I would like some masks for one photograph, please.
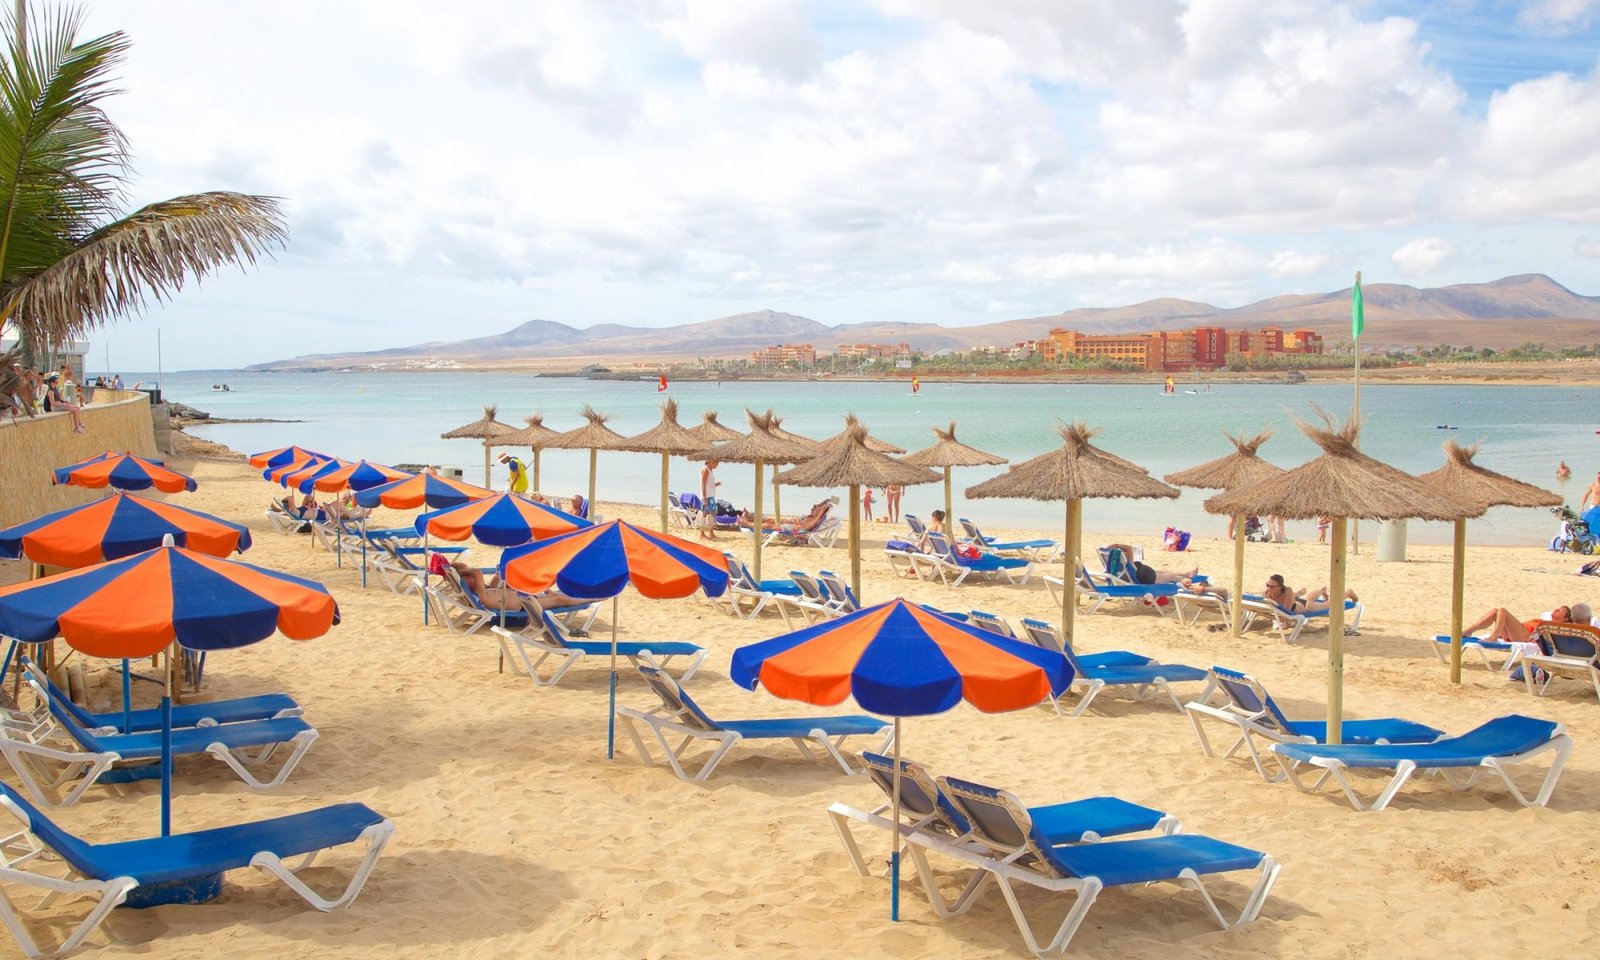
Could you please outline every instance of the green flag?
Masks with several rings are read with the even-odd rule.
[[[1361,286],[1359,271],[1355,279],[1352,294],[1352,339],[1357,341],[1364,331],[1364,301]]]

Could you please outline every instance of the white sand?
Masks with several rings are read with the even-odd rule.
[[[908,868],[902,923],[887,921],[886,834],[865,835],[880,876],[855,876],[823,812],[831,801],[874,806],[881,796],[868,782],[801,759],[788,744],[741,745],[703,787],[642,766],[623,743],[616,761],[604,759],[606,673],[601,663],[580,665],[554,690],[496,670],[496,647],[488,636],[460,637],[420,623],[420,600],[396,597],[298,536],[275,535],[262,515],[270,488],[240,466],[205,461],[194,468],[202,486],[183,505],[249,521],[257,539],[248,561],[322,580],[340,601],[344,622],[324,638],[299,644],[281,638],[210,658],[206,698],[288,690],[323,734],[288,785],[253,794],[214,760],[183,760],[176,783],[175,828],[184,831],[358,799],[395,819],[399,834],[359,900],[347,911],[322,915],[261,874],[235,872],[218,902],[115,913],[90,945],[163,957],[437,956],[730,957],[1022,956],[1022,944],[999,894],[991,889],[966,917],[938,921]],[[1043,708],[990,717],[967,708],[906,723],[905,753],[935,770],[1014,789],[1030,806],[1108,792],[1179,815],[1186,828],[1272,853],[1284,871],[1258,923],[1218,931],[1193,893],[1172,885],[1105,892],[1074,941],[1073,956],[1112,957],[1572,956],[1587,955],[1600,925],[1591,885],[1600,870],[1590,839],[1600,831],[1600,704],[1583,684],[1561,681],[1541,700],[1477,666],[1454,688],[1424,639],[1448,627],[1449,548],[1412,547],[1408,564],[1375,564],[1370,547],[1351,562],[1350,581],[1368,603],[1361,636],[1346,640],[1347,715],[1410,717],[1457,733],[1497,715],[1520,712],[1564,722],[1578,745],[1549,809],[1521,809],[1497,786],[1456,795],[1431,778],[1412,785],[1384,813],[1355,813],[1335,792],[1313,797],[1259,779],[1247,763],[1204,758],[1185,719],[1164,705],[1102,697],[1084,718],[1062,719]],[[1171,662],[1230,665],[1255,673],[1294,715],[1321,716],[1327,636],[1312,631],[1292,648],[1258,632],[1241,640],[1132,610],[1079,617],[1079,645],[1086,650],[1131,648]],[[714,650],[690,691],[717,717],[805,715],[813,709],[734,687],[725,674],[734,647],[783,632],[775,615],[745,623],[697,601],[650,601],[630,593],[621,600],[621,639],[690,639]],[[1571,575],[1578,561],[1535,549],[1469,548],[1468,614],[1499,604],[1530,616],[1559,603],[1600,600],[1595,582]],[[870,603],[898,594],[945,608],[1057,619],[1043,588],[892,581],[878,547],[889,527],[870,531],[863,592]],[[100,787],[58,820],[96,842],[148,835],[158,828],[157,786],[142,783],[119,797]],[[1326,582],[1327,548],[1304,543],[1249,547],[1247,584],[1282,571],[1295,586]],[[849,571],[844,549],[780,548],[767,553],[767,576],[795,569]],[[1209,535],[1171,565],[1196,563],[1225,582],[1232,546]],[[95,662],[93,706],[111,710],[119,697],[110,665]],[[620,701],[648,707],[653,699],[636,678],[622,678]],[[1218,899],[1236,904],[1247,890],[1242,880],[1213,880]],[[80,909],[64,904],[42,911],[51,936]],[[651,525],[655,511],[603,504],[601,511]],[[327,884],[341,877],[348,855],[310,873]],[[1162,564],[1153,528],[1131,534]],[[471,558],[489,566],[498,551],[475,546]],[[1059,917],[1059,908],[1034,895],[1035,909]],[[20,564],[4,564],[0,579],[15,579]]]

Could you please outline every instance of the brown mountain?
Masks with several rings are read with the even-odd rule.
[[[250,369],[301,369],[400,364],[430,357],[466,364],[570,366],[591,361],[661,360],[702,355],[736,357],[773,343],[811,343],[824,354],[844,343],[907,343],[924,352],[1007,344],[1042,336],[1057,326],[1093,333],[1169,330],[1199,325],[1252,328],[1269,325],[1316,329],[1329,343],[1350,338],[1350,288],[1323,294],[1285,295],[1230,309],[1167,297],[1124,307],[1072,309],[1059,314],[962,327],[923,323],[874,322],[832,325],[770,309],[670,327],[649,327],[607,324],[582,329],[547,320],[530,320],[502,334],[450,342],[433,342],[372,352],[314,355],[256,365]],[[1577,295],[1544,275],[1530,273],[1490,282],[1428,289],[1390,283],[1364,286],[1367,328],[1362,342],[1370,348],[1445,343],[1503,348],[1534,340],[1550,346],[1600,343],[1600,298]]]

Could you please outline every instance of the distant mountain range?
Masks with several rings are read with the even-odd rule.
[[[383,366],[402,367],[433,359],[471,366],[520,367],[572,367],[591,362],[657,361],[698,356],[737,357],[776,343],[811,343],[819,353],[831,353],[842,343],[905,343],[926,352],[1009,344],[1046,335],[1051,328],[1064,327],[1090,333],[1135,332],[1178,329],[1200,325],[1250,329],[1268,325],[1316,329],[1329,343],[1350,338],[1350,288],[1324,294],[1284,295],[1229,310],[1194,301],[1159,299],[1124,307],[1072,309],[1059,314],[964,327],[946,327],[933,323],[875,322],[833,325],[770,309],[666,328],[603,324],[581,329],[548,320],[530,320],[500,334],[457,341],[434,342],[361,353],[310,355],[251,366],[251,370],[301,370]],[[1532,341],[1552,346],[1600,343],[1600,297],[1582,297],[1542,274],[1526,274],[1486,283],[1424,289],[1392,283],[1364,286],[1367,326],[1362,342],[1369,348],[1447,343],[1504,348]]]

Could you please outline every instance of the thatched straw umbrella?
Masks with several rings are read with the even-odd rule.
[[[557,449],[585,449],[589,451],[588,510],[593,516],[596,491],[597,454],[599,450],[622,449],[626,438],[605,426],[611,415],[598,413],[587,402],[580,413],[586,421],[584,425],[558,435],[547,442],[547,447]]]
[[[485,488],[490,487],[490,449],[492,440],[515,429],[509,425],[496,420],[497,405],[485,405],[484,416],[477,420],[441,434],[441,438],[447,439],[468,438],[483,440],[485,475]]]
[[[714,446],[709,450],[688,454],[689,459],[699,461],[720,461],[755,464],[753,540],[754,541],[752,571],[758,580],[761,574],[761,559],[764,477],[764,465],[769,464],[792,464],[811,459],[817,450],[774,436],[771,431],[772,413],[758,414],[747,409],[746,413],[751,429],[750,433]]]
[[[990,466],[1008,463],[1007,459],[977,449],[955,440],[956,422],[951,420],[948,430],[942,430],[936,426],[931,428],[938,439],[935,444],[903,456],[903,462],[930,468],[943,468],[946,525],[954,523],[951,467],[962,466]]]
[[[807,487],[831,487],[847,486],[849,491],[848,544],[851,562],[851,586],[857,597],[861,599],[860,503],[862,486],[910,485],[937,482],[939,476],[924,468],[908,464],[872,449],[867,427],[852,415],[847,418],[847,430],[826,443],[816,457],[774,477],[776,483]]]
[[[558,432],[544,426],[542,413],[537,411],[524,419],[527,426],[502,435],[491,442],[491,446],[528,446],[533,453],[532,493],[540,493],[540,453],[552,438],[559,436]]]
[[[1005,473],[966,490],[968,498],[1004,497],[1066,502],[1064,573],[1063,577],[1062,628],[1069,641],[1072,637],[1076,599],[1076,580],[1081,548],[1081,511],[1084,498],[1177,498],[1180,492],[1150,476],[1144,469],[1100,450],[1087,442],[1094,433],[1085,423],[1061,426],[1062,447],[1014,466]]]
[[[1232,490],[1242,488],[1283,473],[1282,469],[1259,458],[1256,451],[1272,435],[1270,431],[1263,431],[1248,439],[1242,433],[1238,436],[1225,434],[1236,448],[1234,453],[1186,470],[1165,475],[1165,481],[1176,486],[1210,489]],[[1242,614],[1245,517],[1241,513],[1231,519],[1234,533],[1234,584],[1230,604],[1231,632],[1236,636],[1242,633]]]
[[[661,457],[660,519],[662,532],[667,533],[669,521],[668,507],[669,459],[671,455],[710,450],[712,444],[702,439],[680,425],[677,419],[678,405],[675,399],[668,399],[662,405],[662,418],[658,425],[638,435],[627,438],[619,448],[634,452],[648,452],[659,453]]]
[[[1296,519],[1332,516],[1329,592],[1329,682],[1327,743],[1340,743],[1342,720],[1344,608],[1346,581],[1347,526],[1350,518],[1385,520],[1413,518],[1450,521],[1484,512],[1481,505],[1459,503],[1439,490],[1406,473],[1363,454],[1358,450],[1359,423],[1352,418],[1338,427],[1319,409],[1322,426],[1299,422],[1300,429],[1324,451],[1323,455],[1277,476],[1205,500],[1205,509],[1213,514],[1234,515],[1247,513],[1270,514]]]
[[[687,429],[703,440],[714,443],[741,438],[743,434],[720,423],[717,411],[705,411],[702,423]]]
[[[1450,499],[1483,505],[1484,509],[1494,506],[1545,507],[1558,506],[1564,501],[1561,497],[1548,491],[1489,470],[1472,462],[1481,445],[1463,447],[1451,440],[1443,445],[1447,460],[1441,468],[1419,476],[1420,480],[1433,486]],[[1466,517],[1455,519],[1454,530],[1451,624],[1452,649],[1450,678],[1452,683],[1461,683],[1462,633],[1464,585]]]

